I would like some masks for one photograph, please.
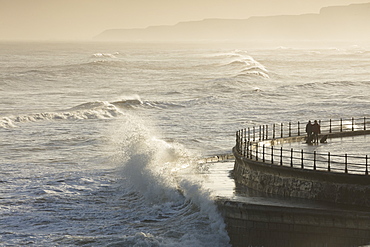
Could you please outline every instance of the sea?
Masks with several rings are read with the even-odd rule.
[[[195,42],[181,43],[51,42],[0,42],[0,246],[58,246],[219,247],[231,246],[225,223],[214,202],[217,198],[217,187],[206,187],[201,179],[193,179],[212,172],[213,163],[199,162],[205,158],[230,153],[235,143],[236,130],[253,126],[285,122],[370,116],[370,45],[365,43],[269,43]]]

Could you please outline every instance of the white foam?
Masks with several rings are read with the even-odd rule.
[[[93,57],[100,58],[116,58],[116,56],[112,54],[108,53],[96,53],[92,55]],[[117,55],[118,55],[118,53],[114,53]]]
[[[176,205],[185,205],[178,213],[182,212],[181,217],[184,225],[180,227],[183,235],[180,240],[176,241],[177,245],[167,244],[159,246],[208,246],[228,246],[229,239],[225,227],[223,219],[218,211],[216,206],[210,196],[209,191],[205,190],[201,185],[189,180],[184,177],[177,177],[175,172],[186,167],[192,170],[191,166],[196,166],[197,162],[189,152],[179,144],[166,142],[154,135],[155,131],[151,129],[136,118],[127,116],[120,125],[121,129],[115,129],[113,140],[119,147],[120,153],[119,158],[115,160],[121,163],[121,173],[131,185],[134,190],[143,195],[147,203],[153,205],[151,215],[157,215],[161,212],[170,213]],[[193,227],[194,222],[201,222],[209,229],[207,234],[203,233],[196,237],[194,230],[188,231]],[[157,217],[145,219],[152,221],[158,221]],[[194,206],[199,209],[194,211]]]
[[[14,116],[10,116],[2,118],[0,122],[0,127],[7,128],[12,128],[17,127],[17,124],[30,122],[43,121],[68,120],[96,119],[106,119],[113,118],[119,116],[123,114],[117,107],[107,102],[92,102],[79,105],[66,111],[54,112],[33,113],[33,114]]]
[[[5,128],[12,128],[16,127],[16,126],[12,120],[11,118],[7,117],[3,117],[0,122],[0,127]]]

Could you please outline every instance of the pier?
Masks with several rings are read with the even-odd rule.
[[[364,246],[370,244],[370,182],[368,156],[352,147],[348,152],[340,153],[340,149],[336,148],[348,138],[369,135],[370,123],[367,118],[356,119],[352,118],[335,120],[320,121],[322,136],[326,136],[328,143],[309,144],[305,143],[306,136],[304,131],[305,125],[300,122],[267,126],[267,125],[240,130],[236,134],[236,144],[233,150],[235,161],[232,174],[237,188],[242,188],[247,192],[245,198],[238,197],[233,199],[219,198],[216,202],[225,220],[231,241],[232,246],[305,246],[310,247],[329,246]],[[330,151],[325,151],[325,146],[332,141],[337,145],[330,145],[326,146]]]

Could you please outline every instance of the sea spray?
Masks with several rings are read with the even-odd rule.
[[[199,207],[201,213],[205,215],[210,219],[211,225],[210,224],[211,229],[218,233],[220,237],[226,241],[224,244],[226,244],[229,238],[225,229],[226,226],[224,222],[222,217],[218,211],[216,206],[211,199],[209,191],[205,190],[198,184],[194,184],[187,180],[181,180],[180,185],[185,194],[186,198]]]
[[[206,190],[202,186],[181,176],[176,176],[178,171],[184,168],[196,170],[197,163],[191,153],[179,144],[166,142],[155,136],[155,131],[134,116],[125,115],[121,127],[116,129],[116,134],[114,138],[119,146],[121,166],[120,173],[127,181],[130,187],[145,198],[146,207],[150,207],[145,218],[139,221],[144,224],[158,224],[163,228],[167,225],[173,225],[173,222],[179,221],[179,225],[170,229],[163,229],[151,235],[145,232],[136,236],[145,239],[145,243],[152,242],[147,246],[157,246],[153,241],[152,237],[147,238],[142,236],[155,236],[158,246],[228,246],[229,238],[225,229],[224,221],[210,197],[210,193]]]

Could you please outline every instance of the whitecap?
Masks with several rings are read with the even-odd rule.
[[[91,102],[85,103],[69,109],[65,111],[55,112],[50,112],[36,113],[25,115],[3,117],[0,123],[0,127],[7,128],[16,127],[15,123],[23,123],[40,121],[69,120],[97,119],[105,119],[114,118],[123,115],[122,111],[112,104],[107,102],[97,101],[95,102]]]
[[[108,53],[96,53],[92,55],[92,57],[99,58],[116,58],[116,56],[112,54]],[[117,56],[117,53],[116,54]]]

